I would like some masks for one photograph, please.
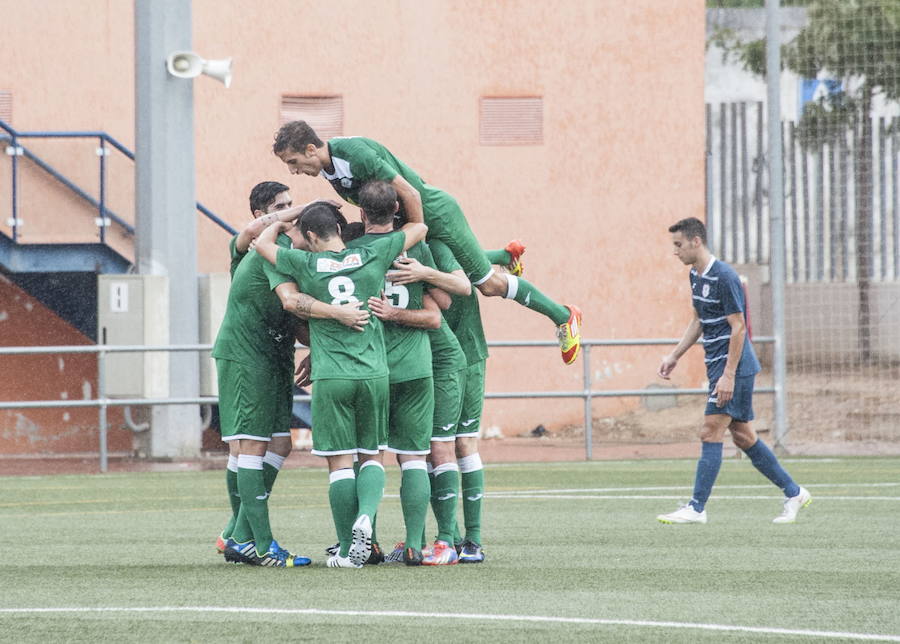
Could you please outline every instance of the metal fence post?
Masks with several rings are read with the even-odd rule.
[[[592,373],[590,355],[591,345],[586,343],[583,347],[582,361],[583,365],[584,397],[584,421],[585,443],[586,460],[592,460]]]
[[[12,134],[10,143],[11,161],[11,205],[12,223],[11,228],[12,240],[18,242],[18,229],[17,194],[18,190],[17,181],[17,172],[18,144],[16,136]]]
[[[107,430],[107,410],[105,390],[105,362],[106,352],[101,349],[98,353],[98,365],[97,396],[100,402],[98,416],[99,414],[99,445],[100,467],[101,473],[106,473],[108,469]]]
[[[97,222],[99,229],[99,238],[101,243],[105,243],[105,233],[107,220],[106,213],[106,201],[105,197],[106,187],[106,156],[108,151],[105,145],[105,138],[101,136],[99,139],[99,146],[96,151],[99,157],[99,192],[98,217]]]
[[[786,383],[785,310],[785,246],[783,164],[781,130],[780,84],[781,80],[780,27],[779,0],[766,0],[766,42],[769,162],[771,247],[771,270],[773,325],[775,344],[773,375],[775,392],[774,409],[774,446],[784,449],[788,428],[787,424]]]

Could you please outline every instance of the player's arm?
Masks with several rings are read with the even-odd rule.
[[[371,297],[368,302],[369,308],[375,316],[384,321],[388,321],[407,326],[424,329],[436,329],[440,327],[441,321],[440,309],[434,300],[427,293],[423,297],[423,309],[405,309],[392,306],[382,293],[381,298]]]
[[[295,283],[289,281],[278,285],[275,290],[282,304],[284,310],[303,320],[314,319],[332,319],[357,331],[362,331],[370,316],[369,312],[361,308],[362,302],[353,302],[339,306],[321,302],[306,293],[301,293]]]
[[[658,375],[665,379],[669,379],[671,373],[675,367],[678,361],[686,351],[696,343],[702,334],[702,329],[695,309],[692,320],[686,329],[679,343],[671,353],[664,357],[658,370]]]
[[[432,297],[442,311],[449,309],[452,304],[452,297],[440,288],[433,288],[428,291],[428,295]]]
[[[405,251],[421,241],[425,239],[428,229],[424,223],[416,223],[408,222],[401,227],[398,232],[402,232],[405,234],[405,238],[402,251]]]
[[[291,224],[284,222],[276,222],[271,224],[257,237],[256,246],[256,251],[264,258],[273,265],[276,265],[278,248],[276,241],[279,233],[288,228]]]
[[[400,257],[394,263],[394,269],[388,272],[386,278],[394,284],[407,284],[415,282],[426,282],[453,295],[468,296],[471,292],[471,284],[465,275],[464,271],[460,270],[449,273],[443,272],[425,265],[413,258],[407,257]]]
[[[723,373],[718,380],[714,394],[717,399],[717,406],[722,407],[732,399],[737,368],[742,355],[746,333],[746,326],[743,312],[738,312],[727,315],[726,320],[731,328],[727,357]]]
[[[250,248],[251,242],[255,239],[270,225],[276,222],[293,222],[299,215],[305,205],[289,208],[261,216],[248,223],[238,235],[235,246],[238,253],[243,254]]]
[[[390,182],[397,194],[398,198],[404,209],[408,222],[415,223],[424,223],[424,215],[420,193],[407,181],[401,175],[397,174]]]
[[[300,360],[295,369],[295,384],[300,387],[308,386],[311,382],[311,355],[308,353],[304,358]],[[310,347],[310,336],[308,323],[302,320],[297,320],[295,335],[296,341],[306,347]]]

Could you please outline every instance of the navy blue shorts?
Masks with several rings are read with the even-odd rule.
[[[752,397],[754,386],[755,375],[735,377],[733,397],[724,407],[717,407],[716,398],[713,394],[717,381],[710,382],[708,400],[704,415],[724,414],[729,416],[734,420],[742,422],[748,422],[754,419],[754,415],[752,407]]]

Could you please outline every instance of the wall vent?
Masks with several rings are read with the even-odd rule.
[[[480,102],[480,125],[479,132],[481,145],[543,145],[543,97],[481,97]]]
[[[306,96],[284,95],[281,102],[280,121],[281,125],[294,120],[304,120],[312,127],[323,142],[329,139],[343,134],[343,101],[342,96]]]

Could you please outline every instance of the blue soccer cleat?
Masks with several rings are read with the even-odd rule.
[[[226,542],[226,560],[230,554],[235,561],[257,566],[270,567],[300,567],[311,564],[311,559],[294,554],[283,548],[273,539],[268,550],[261,555],[256,552],[255,542],[237,543],[232,538]]]
[[[482,547],[468,539],[462,543],[459,552],[459,563],[481,563],[484,561],[485,557]]]

